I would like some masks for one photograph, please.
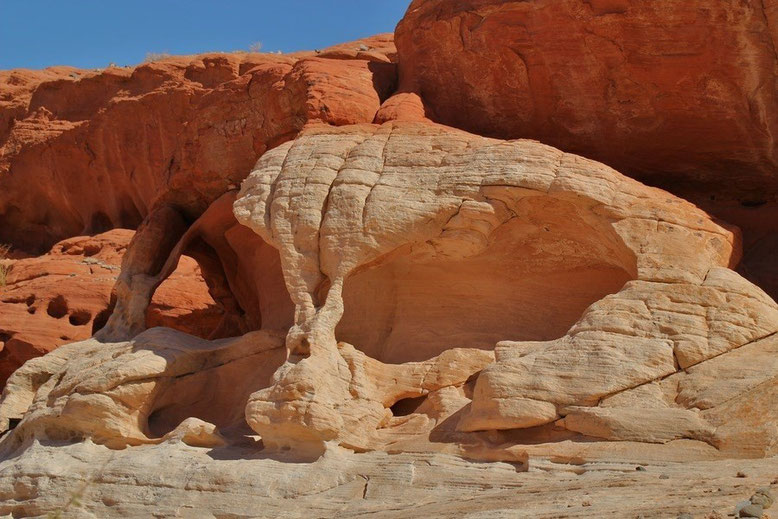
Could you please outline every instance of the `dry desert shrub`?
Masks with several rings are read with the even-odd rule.
[[[11,265],[6,261],[5,261],[8,257],[10,250],[10,246],[0,244],[0,287],[6,286],[7,282],[7,276],[11,269]]]
[[[148,52],[145,57],[144,63],[151,63],[165,59],[171,57],[171,54],[164,52],[159,53],[153,52]]]

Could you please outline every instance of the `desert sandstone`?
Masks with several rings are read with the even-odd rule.
[[[0,298],[0,376],[7,377],[0,405],[0,513],[16,517],[677,517],[724,517],[752,503],[767,510],[778,482],[778,338],[776,201],[774,5],[728,1],[706,7],[695,2],[574,1],[415,0],[396,30],[397,50],[390,34],[293,55],[221,54],[170,58],[132,68],[0,71],[0,241],[14,246]]]

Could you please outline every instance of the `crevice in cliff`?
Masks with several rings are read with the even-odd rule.
[[[712,355],[701,361],[663,376],[644,381],[621,389],[600,397],[597,402],[593,407],[597,407],[605,400],[626,392],[632,391],[647,385],[661,382],[673,376],[685,373],[689,370],[718,358],[731,354],[742,348],[752,344],[778,336],[778,332],[773,332],[754,339],[725,351]],[[731,398],[737,398],[742,392]],[[749,391],[754,388],[748,388]]]

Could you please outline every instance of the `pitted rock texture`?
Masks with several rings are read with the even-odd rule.
[[[47,254],[37,257],[11,260],[6,286],[0,287],[0,384],[4,384],[9,375],[27,360],[44,354],[63,344],[87,339],[104,326],[113,309],[111,294],[121,268],[121,258],[135,232],[123,229],[116,229],[93,237],[80,237],[70,238],[55,245]],[[197,264],[192,258],[183,257],[175,269],[156,293],[143,318],[146,326],[167,326],[195,335],[207,337],[216,330],[224,312],[210,296]]]

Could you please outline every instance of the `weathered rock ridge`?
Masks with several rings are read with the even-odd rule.
[[[135,228],[158,207],[171,206],[192,221],[232,185],[238,185],[263,151],[293,137],[310,120],[336,125],[372,121],[381,102],[394,88],[394,66],[386,54],[394,55],[390,37],[376,37],[350,45],[349,50],[360,45],[373,51],[356,53],[338,49],[295,55],[255,54],[212,54],[190,57],[173,57],[131,68],[113,67],[97,71],[57,68],[40,71],[13,70],[0,72],[0,217],[5,224],[0,229],[0,241],[33,252],[41,252],[63,238],[109,230],[114,227]]]

